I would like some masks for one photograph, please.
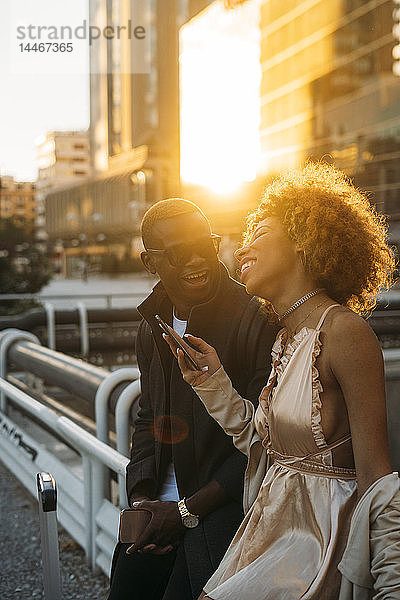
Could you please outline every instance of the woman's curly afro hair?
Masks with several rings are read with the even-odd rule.
[[[375,306],[377,293],[391,286],[395,261],[393,252],[387,243],[387,229],[386,218],[376,212],[365,195],[353,185],[344,173],[323,162],[309,162],[304,167],[283,174],[267,186],[259,206],[247,218],[247,230],[244,235],[245,242],[249,239],[258,222],[270,216],[278,218],[289,238],[304,250],[306,268],[319,287],[324,287],[331,298],[358,313],[368,313]]]

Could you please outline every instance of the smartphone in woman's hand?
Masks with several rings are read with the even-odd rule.
[[[182,343],[176,332],[165,323],[157,313],[155,317],[160,327],[164,333],[170,336],[177,348],[180,348],[191,365],[195,370],[201,370],[199,366],[196,362],[190,355]]]

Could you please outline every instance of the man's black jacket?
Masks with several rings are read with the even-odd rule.
[[[176,361],[162,337],[154,315],[158,314],[172,326],[172,305],[161,283],[157,283],[151,294],[138,308],[143,317],[137,336],[137,357],[141,375],[142,392],[139,412],[132,441],[131,461],[127,466],[127,488],[128,498],[138,484],[144,485],[149,497],[155,498],[163,481],[168,464],[173,460],[180,498],[188,497],[215,478],[233,501],[203,518],[199,526],[185,533],[184,546],[194,598],[218,565],[243,516],[242,509],[243,476],[247,458],[233,447],[231,439],[209,415],[194,391],[183,379]],[[216,348],[222,363],[236,390],[244,397],[256,403],[261,389],[265,385],[270,369],[270,351],[277,331],[268,324],[259,303],[250,297],[243,286],[229,277],[222,264],[217,292],[211,300],[192,309],[188,319],[187,332],[200,337]]]

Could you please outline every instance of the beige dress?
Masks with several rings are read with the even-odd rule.
[[[321,347],[319,332],[327,312],[332,306],[325,311],[316,329],[303,328],[284,349],[285,329],[279,332],[272,351],[272,370],[267,385],[261,393],[259,406],[252,418],[252,423],[273,463],[266,473],[256,498],[240,527],[217,570],[205,586],[207,597],[217,600],[290,600],[301,599],[336,600],[339,594],[340,574],[337,568],[346,543],[351,514],[356,501],[355,470],[332,466],[332,449],[349,440],[349,435],[333,444],[327,445],[321,425],[321,386],[315,362]],[[203,400],[212,415],[213,411],[209,393],[207,401]],[[245,408],[243,415],[249,410],[248,401],[241,399]],[[208,386],[199,386],[196,391],[202,399],[202,389]],[[248,429],[245,419],[242,427]],[[241,438],[237,431],[234,437]]]

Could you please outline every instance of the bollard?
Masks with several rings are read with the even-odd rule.
[[[59,561],[58,537],[56,511],[57,505],[57,499],[56,482],[50,473],[43,472],[37,474],[37,483],[39,510],[41,541],[43,573],[44,595],[45,600],[61,600],[61,585]]]

